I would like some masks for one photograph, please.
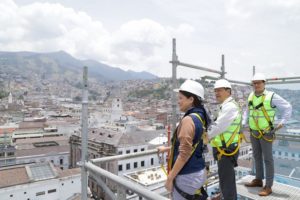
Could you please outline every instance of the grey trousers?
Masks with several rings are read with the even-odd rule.
[[[207,178],[207,173],[206,169],[203,169],[203,170],[189,174],[179,175],[176,176],[176,182],[178,187],[183,191],[189,194],[195,194],[195,191],[203,186]],[[173,186],[172,199],[173,200],[185,200],[176,190]]]
[[[234,169],[235,165],[233,160],[234,158],[236,162],[238,158],[238,153],[234,156],[229,157],[225,156],[221,156],[223,157],[218,161],[218,167],[219,183],[222,196],[224,200],[236,200],[237,198],[236,181],[235,177],[235,173]]]
[[[265,165],[266,182],[266,186],[268,187],[272,187],[273,183],[274,175],[274,163],[272,149],[272,144],[274,143],[266,141],[262,137],[261,139],[257,139],[251,135],[250,138],[251,140],[253,152],[253,156],[255,161],[256,179],[264,180],[264,167]],[[258,135],[257,131],[252,131],[253,134]],[[271,138],[270,136],[266,135],[266,137]]]

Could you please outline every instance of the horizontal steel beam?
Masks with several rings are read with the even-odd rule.
[[[216,73],[221,75],[222,73],[221,71],[215,70],[208,68],[200,66],[190,64],[181,62],[179,61],[170,61],[170,63],[175,63],[180,66],[184,66],[187,67],[201,70],[209,72]]]
[[[151,155],[156,153],[158,152],[157,149],[152,149],[154,150],[149,150],[141,152],[129,154],[117,155],[113,156],[109,156],[100,158],[92,159],[91,160],[92,163],[100,163],[112,161],[119,160],[121,160],[129,158],[134,158],[143,156],[147,155]]]
[[[169,199],[158,194],[145,188],[142,186],[137,184],[118,176],[99,167],[90,162],[88,162],[84,164],[84,166],[87,170],[92,172],[93,173],[104,177],[114,182],[123,187],[127,188],[137,194],[150,200],[169,200]]]
[[[272,80],[289,80],[296,79],[300,79],[300,76],[297,76],[293,77],[282,77],[278,78],[276,77],[272,78],[268,78],[267,81]]]
[[[300,80],[288,81],[268,81],[267,79],[267,84],[287,84],[300,83]]]
[[[229,82],[238,84],[249,85],[250,87],[251,83],[247,82],[240,81],[232,80],[228,79],[230,80],[227,79]]]
[[[239,81],[235,80],[225,79],[232,83],[240,84],[247,85],[251,85],[251,83],[247,82]],[[209,76],[204,76],[200,78],[204,79],[215,80],[219,80],[220,78]]]

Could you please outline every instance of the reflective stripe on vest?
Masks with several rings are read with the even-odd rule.
[[[223,134],[225,144],[226,143],[227,143],[231,137],[236,131],[237,133],[231,143],[231,144],[236,143],[239,141],[239,133],[241,125],[242,116],[241,111],[237,103],[233,100],[232,101],[237,107],[239,111],[238,115],[228,128],[222,133],[216,136],[210,143],[212,147],[215,147],[216,145],[220,147],[223,146],[222,143],[221,135]]]
[[[270,129],[270,125],[264,114],[262,110],[262,106],[258,105],[263,105],[265,109],[267,114],[269,117],[272,124],[274,123],[274,119],[276,111],[271,105],[271,101],[274,94],[274,92],[264,91],[266,92],[262,95],[258,97],[255,96],[253,91],[249,96],[248,99],[249,119],[249,125],[252,130],[260,130],[262,131]]]

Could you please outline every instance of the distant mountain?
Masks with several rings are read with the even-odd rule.
[[[78,73],[82,73],[82,66],[89,66],[89,75],[100,80],[122,80],[145,79],[155,79],[159,77],[147,72],[135,72],[130,70],[126,71],[119,68],[114,67],[92,60],[80,60],[73,57],[69,54],[63,51],[48,53],[22,52],[0,52],[0,65],[2,69],[0,70],[18,72],[23,75],[44,74],[47,76],[53,76],[64,75],[71,76],[78,75]]]

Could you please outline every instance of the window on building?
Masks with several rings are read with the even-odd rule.
[[[136,149],[134,149],[134,153],[135,153],[139,150]]]
[[[144,151],[145,149],[146,148],[141,148],[141,151]]]
[[[122,165],[118,165],[119,171],[120,171],[124,170],[122,169]]]
[[[44,147],[55,146],[59,146],[59,144],[57,142],[53,141],[48,141],[44,142],[37,142],[32,144],[36,147]]]
[[[130,150],[126,150],[126,154],[130,154]]]
[[[61,157],[60,161],[60,165],[64,164],[63,163],[63,159]]]
[[[49,192],[47,193],[52,193],[56,192],[56,189],[52,189],[47,191]]]
[[[141,167],[144,167],[145,163],[144,161],[141,161]]]
[[[288,156],[288,152],[285,152],[285,156]]]
[[[24,192],[24,194],[27,194],[27,192]]]
[[[41,191],[43,192],[37,192],[36,195],[37,196],[45,195],[45,191]]]
[[[279,150],[278,155],[281,156],[281,152]]]
[[[134,168],[137,168],[138,167],[138,163],[136,162],[134,162]]]
[[[292,153],[292,157],[295,157],[295,155],[296,154]]]
[[[5,155],[5,153],[4,152],[0,152],[0,157],[4,157]]]
[[[122,155],[122,151],[119,151],[118,154],[121,155]]]
[[[130,163],[127,163],[126,166],[126,170],[130,170]]]
[[[272,151],[273,155],[275,154],[275,151]]]
[[[8,151],[7,156],[14,156],[16,154],[13,152],[9,152]]]
[[[13,194],[11,194],[10,197],[13,197]]]
[[[154,158],[151,158],[151,165],[154,165]]]

